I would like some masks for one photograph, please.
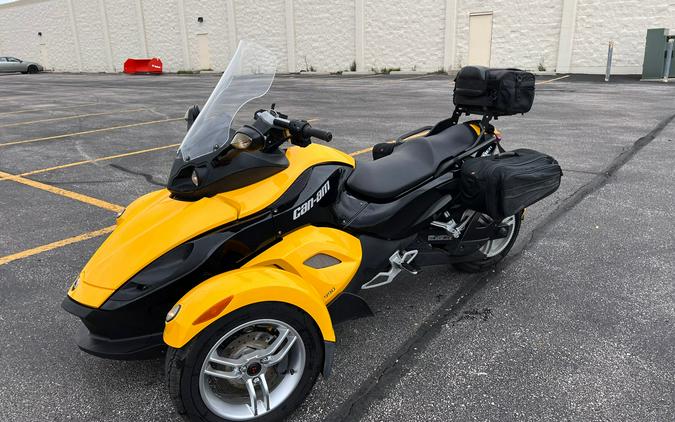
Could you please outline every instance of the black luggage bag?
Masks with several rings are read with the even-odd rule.
[[[465,160],[460,172],[461,200],[467,208],[487,214],[495,220],[501,220],[506,217],[516,214],[525,208],[535,203],[556,191],[559,187],[562,174],[562,170],[555,159],[545,154],[529,149],[517,149],[510,151],[486,157],[472,158]]]
[[[531,108],[534,100],[535,78],[532,73],[516,69],[496,69],[479,66],[466,66],[461,68],[456,77],[453,95],[453,101],[456,106],[465,111],[477,114],[489,114],[493,116],[502,116],[528,112]]]

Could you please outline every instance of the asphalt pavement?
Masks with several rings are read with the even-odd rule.
[[[609,84],[590,78],[573,76],[557,80],[539,79],[534,109],[524,116],[503,117],[496,122],[507,148],[528,147],[548,153],[559,159],[565,174],[559,192],[528,209],[518,243],[507,260],[487,275],[466,275],[447,267],[427,267],[417,277],[401,276],[391,285],[363,293],[377,315],[337,326],[337,353],[332,377],[318,382],[305,403],[290,418],[295,421],[558,420],[675,420],[675,307],[673,217],[675,138],[675,86],[623,78]],[[162,361],[116,362],[85,355],[72,342],[81,323],[59,308],[66,290],[104,237],[94,233],[114,224],[115,210],[165,183],[175,150],[186,129],[181,117],[190,104],[203,104],[218,76],[153,76],[42,74],[0,75],[0,265],[0,421],[91,421],[179,420],[165,390]],[[280,110],[296,118],[317,119],[312,125],[333,131],[333,146],[350,153],[448,117],[452,80],[443,76],[287,76],[278,77],[269,95],[248,106],[248,112],[275,102]],[[356,159],[370,159],[367,152]]]

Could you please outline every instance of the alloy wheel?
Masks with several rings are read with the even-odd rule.
[[[215,414],[228,420],[251,420],[267,413],[284,402],[293,392],[299,383],[305,367],[306,353],[302,338],[293,327],[279,320],[263,319],[245,323],[233,329],[218,340],[207,354],[202,366],[199,385],[201,397],[208,408]]]

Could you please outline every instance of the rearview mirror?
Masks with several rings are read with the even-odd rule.
[[[193,105],[192,107],[188,108],[188,109],[185,114],[184,118],[187,123],[187,130],[189,130],[192,125],[197,118],[200,112],[200,109],[198,105]]]

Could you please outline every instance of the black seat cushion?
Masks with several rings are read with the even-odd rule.
[[[358,196],[378,201],[393,199],[408,190],[431,178],[438,167],[442,162],[466,150],[476,139],[476,132],[466,124],[459,124],[448,128],[434,135],[411,140],[398,145],[390,155],[371,162],[359,162],[345,184],[348,190]]]

